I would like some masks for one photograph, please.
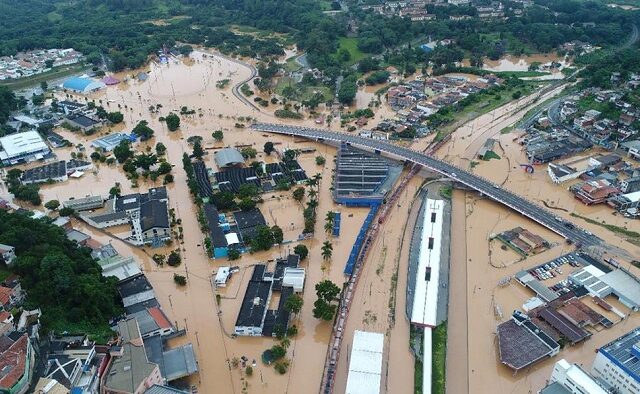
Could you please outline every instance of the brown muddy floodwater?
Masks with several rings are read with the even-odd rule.
[[[138,121],[146,119],[155,131],[154,139],[135,146],[140,152],[160,141],[168,147],[166,159],[174,165],[175,182],[168,186],[170,205],[182,221],[185,242],[157,250],[131,247],[113,236],[75,222],[76,227],[102,242],[111,242],[121,254],[135,256],[154,287],[160,303],[171,320],[188,331],[186,337],[175,339],[175,344],[190,342],[194,344],[201,373],[190,378],[189,383],[197,385],[202,393],[240,393],[245,385],[249,392],[264,393],[293,393],[314,392],[319,388],[331,326],[312,317],[312,307],[315,297],[314,285],[325,277],[340,285],[344,282],[343,268],[356,236],[367,214],[367,209],[335,206],[330,195],[331,178],[334,162],[335,148],[311,142],[297,142],[290,138],[268,135],[234,127],[238,116],[250,116],[273,122],[273,117],[248,108],[232,95],[231,87],[251,75],[248,68],[225,59],[196,52],[191,61],[160,65],[152,64],[148,67],[149,79],[142,83],[132,78],[137,72],[122,73],[117,76],[128,80],[90,96],[109,111],[121,110],[125,115],[125,122],[112,130],[129,132]],[[270,251],[245,256],[232,264],[241,266],[241,272],[232,278],[227,288],[220,289],[221,301],[218,305],[209,279],[217,267],[230,264],[224,259],[215,260],[207,258],[203,246],[203,237],[196,219],[196,209],[189,195],[181,162],[182,153],[192,151],[185,139],[195,135],[202,136],[205,148],[250,144],[261,152],[266,141],[273,141],[277,148],[315,148],[317,152],[300,155],[299,162],[309,175],[322,174],[316,238],[304,242],[310,249],[310,256],[302,265],[308,270],[302,311],[295,321],[300,333],[292,342],[287,355],[291,362],[288,374],[280,375],[260,361],[261,353],[277,342],[270,338],[230,338],[253,264],[272,260],[289,252],[295,245],[276,247]],[[124,193],[144,191],[161,183],[139,180],[139,188],[134,188],[117,165],[98,164],[81,178],[41,187],[44,201],[89,195],[107,195],[110,188],[118,181]],[[302,208],[287,192],[266,194],[260,207],[269,225],[278,224],[283,228],[286,240],[296,240],[303,226]],[[155,253],[166,253],[177,246],[182,250],[183,262],[179,267],[158,267],[149,257]],[[332,239],[322,231],[325,215],[330,210],[342,211],[341,237]],[[181,116],[181,128],[171,133],[158,119],[171,111],[177,113],[183,105],[197,112],[193,115]],[[243,356],[258,362],[252,377],[246,377],[240,369],[230,370],[227,360]],[[58,132],[75,144],[84,144],[87,155],[91,153],[90,142],[110,129],[88,137],[60,129]],[[327,238],[333,242],[333,258],[328,262],[322,261],[320,247]],[[179,272],[189,277],[187,286],[179,289],[173,282],[173,272]],[[210,133],[220,127],[224,132],[224,141],[216,145]],[[60,159],[68,159],[75,147],[55,150]],[[227,88],[220,90],[214,85],[221,79],[232,80]],[[322,167],[315,164],[315,155],[326,156],[326,165]],[[277,159],[260,152],[257,160],[271,162]],[[208,150],[206,165],[215,169],[212,152]],[[159,113],[151,113],[148,107],[161,105]],[[312,125],[314,120],[308,119],[298,123]],[[3,189],[0,193],[7,198],[7,192]],[[73,96],[83,102],[84,96]]]
[[[102,242],[111,242],[121,254],[135,256],[153,285],[164,311],[179,327],[187,329],[187,336],[175,340],[174,344],[193,342],[201,372],[188,380],[204,393],[238,393],[244,391],[259,393],[316,393],[320,384],[331,326],[312,317],[315,283],[326,278],[340,285],[344,282],[343,267],[368,210],[336,206],[330,197],[334,147],[234,127],[239,117],[249,116],[265,121],[275,121],[272,104],[261,112],[246,106],[232,94],[231,87],[250,76],[249,68],[217,56],[195,52],[190,60],[146,67],[150,78],[142,83],[131,77],[138,72],[123,73],[117,76],[127,81],[89,96],[110,111],[121,110],[125,115],[125,123],[88,138],[62,129],[57,131],[75,144],[83,144],[91,154],[90,141],[113,130],[129,132],[138,121],[147,120],[156,133],[153,139],[135,146],[142,151],[161,141],[168,149],[166,159],[174,165],[175,182],[168,186],[170,205],[182,221],[184,241],[159,250],[134,248],[108,234],[75,222],[76,227]],[[288,350],[290,370],[282,376],[260,361],[260,354],[277,342],[269,338],[230,338],[252,265],[286,255],[295,243],[243,257],[232,264],[242,267],[224,289],[219,289],[219,306],[209,279],[217,267],[230,264],[224,259],[212,260],[205,255],[203,241],[181,163],[182,153],[191,151],[187,137],[201,136],[207,152],[206,165],[215,169],[211,148],[249,144],[262,153],[264,142],[273,141],[277,149],[311,147],[317,151],[299,156],[299,162],[309,175],[322,173],[316,237],[303,242],[310,248],[309,258],[302,264],[307,270],[303,309],[294,321],[300,331]],[[533,263],[534,258],[499,269],[490,266],[488,234],[520,225],[553,241],[559,237],[490,201],[456,191],[454,199],[450,336],[448,370],[469,379],[450,379],[451,392],[462,393],[473,387],[489,393],[508,386],[513,393],[539,389],[549,375],[553,359],[535,368],[530,375],[514,376],[495,361],[494,327],[531,295],[515,284],[496,290],[497,281]],[[407,187],[368,256],[348,323],[346,345],[350,345],[353,328],[385,332],[384,391],[390,393],[411,392],[413,383],[413,359],[408,346],[408,324],[404,315],[407,255],[405,223],[414,226],[415,212],[410,207],[422,178],[416,177]],[[551,185],[542,169],[529,176],[517,167],[524,157],[512,134],[498,135],[501,129],[511,125],[534,102],[531,96],[493,111],[458,129],[439,155],[450,161],[466,167],[486,138],[500,138],[499,160],[480,163],[474,170],[531,199],[543,200],[567,210],[558,213],[565,216],[573,210],[621,225],[625,219],[612,216],[606,208],[579,207],[563,186]],[[125,193],[144,191],[161,183],[139,180],[139,188],[134,188],[117,165],[96,164],[96,168],[78,179],[42,187],[43,201],[106,194],[117,181]],[[282,226],[286,240],[295,240],[303,227],[302,207],[285,192],[266,193],[260,207],[269,224]],[[562,352],[572,362],[590,362],[594,349],[639,322],[634,317],[580,346]],[[184,263],[178,267],[158,267],[149,256],[180,247]],[[331,210],[343,212],[340,238],[328,237],[322,230],[325,213]],[[196,114],[181,116],[181,128],[172,133],[158,119],[185,106]],[[251,378],[239,369],[230,369],[228,360],[243,356],[258,363]],[[338,367],[335,392],[345,389],[349,347],[344,347]],[[629,244],[600,228],[580,223],[597,235],[625,247]],[[375,86],[361,89],[354,109],[366,106],[375,93]],[[327,238],[334,244],[331,262],[322,261],[320,247]],[[567,250],[563,244],[535,257],[536,261],[552,258]],[[173,282],[174,271],[187,275],[188,285],[179,289]],[[384,102],[371,123],[394,114]],[[75,147],[55,150],[60,159],[68,159]],[[210,133],[223,128],[225,140],[216,144]],[[502,319],[494,318],[493,305],[498,303],[505,314]],[[216,89],[216,81],[229,78],[232,82],[224,89]],[[327,158],[325,167],[315,165],[316,154]],[[316,126],[312,117],[292,123]],[[259,153],[257,160],[271,162],[277,159]],[[419,141],[413,147],[422,149],[427,142]],[[331,128],[339,131],[339,121],[332,122]],[[392,283],[394,274],[398,277],[397,290]],[[151,113],[149,107],[159,107],[159,113]],[[74,96],[83,102],[85,96]],[[389,317],[395,309],[395,320]],[[0,194],[7,196],[6,188]]]
[[[460,376],[462,371],[466,371],[460,379],[448,379],[447,385],[448,392],[462,393],[495,392],[507,389],[514,394],[535,392],[543,387],[557,358],[548,360],[516,375],[498,361],[495,333],[497,325],[510,317],[511,312],[532,296],[531,292],[514,282],[505,287],[498,287],[499,280],[512,276],[520,270],[548,261],[572,250],[561,238],[542,227],[494,202],[479,197],[476,193],[457,191],[453,195],[451,278],[449,311],[448,376]],[[574,212],[592,219],[629,228],[638,223],[615,214],[606,206],[584,206],[567,191],[569,184],[555,185],[548,178],[545,166],[536,166],[534,174],[525,173],[519,165],[528,162],[521,146],[517,141],[521,131],[500,135],[500,130],[514,124],[534,103],[528,98],[522,98],[520,104],[508,104],[457,129],[449,142],[436,154],[446,160],[467,168],[533,201],[550,206],[561,216],[573,221],[610,243],[627,250],[630,256],[640,256],[640,249],[607,230],[570,216]],[[518,257],[499,251],[489,240],[490,235],[511,229],[519,225],[556,244],[553,248],[520,261]],[[582,363],[588,370],[593,360],[595,349],[628,331],[640,323],[640,318],[637,314],[609,329],[596,333],[588,342],[563,350],[559,356],[573,362]],[[477,152],[489,137],[497,140],[494,150],[501,158],[483,161],[476,158]],[[599,151],[594,149],[586,154],[596,155]],[[549,281],[549,286],[565,277]],[[538,101],[550,98],[550,93]],[[616,300],[606,299],[617,305]]]

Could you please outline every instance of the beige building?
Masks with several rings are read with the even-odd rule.
[[[155,384],[162,385],[163,379],[158,365],[149,361],[147,357],[142,337],[138,324],[135,318],[119,321],[117,329],[120,334],[120,345],[112,347],[110,354],[111,358],[106,372],[104,376],[101,390],[101,394],[141,394],[151,387]]]

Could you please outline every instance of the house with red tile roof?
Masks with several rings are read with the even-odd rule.
[[[28,391],[35,364],[34,353],[30,340],[27,334],[23,334],[20,338],[15,341],[3,341],[0,356],[0,392],[11,394],[22,394]]]

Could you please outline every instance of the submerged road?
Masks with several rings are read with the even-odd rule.
[[[518,212],[554,232],[571,241],[584,247],[593,246],[605,246],[601,239],[582,229],[570,222],[560,218],[547,209],[495,184],[488,180],[448,163],[423,153],[407,148],[397,146],[387,141],[374,140],[350,134],[335,132],[328,130],[268,123],[255,123],[252,128],[259,131],[301,137],[319,141],[327,141],[344,142],[375,150],[377,152],[393,155],[420,165],[469,187]]]

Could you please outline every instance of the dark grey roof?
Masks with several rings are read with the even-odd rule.
[[[539,394],[571,394],[571,392],[559,383],[558,382],[554,382],[540,390]]]
[[[164,351],[163,354],[163,361],[164,369],[161,375],[168,381],[172,381],[196,373],[198,370],[197,362],[195,356],[192,343],[188,343],[188,344]]]
[[[71,117],[67,118],[68,120],[81,126],[86,128],[87,127],[92,127],[99,123],[99,122],[95,120],[84,115],[78,115]]]
[[[127,315],[129,315],[140,311],[149,308],[156,307],[160,307],[160,305],[156,298],[152,298],[148,300],[147,300],[125,307],[125,311]]]
[[[573,344],[577,343],[591,336],[589,332],[577,326],[563,316],[555,310],[550,307],[548,307],[539,312],[539,317],[540,317],[549,324],[563,336],[567,338]]]
[[[142,197],[140,193],[134,193],[132,194],[124,195],[116,199],[115,210],[117,211],[121,211],[135,209],[139,208],[141,201]]]
[[[259,281],[255,281],[253,279],[248,283],[239,314],[235,325],[243,327],[261,327],[263,322],[267,305],[267,299],[271,291],[272,282]],[[259,265],[254,266],[254,273],[256,269]],[[262,266],[262,270],[264,271],[264,266]]]
[[[151,285],[147,278],[142,274],[138,275],[125,280],[118,284],[118,290],[122,298],[124,298],[147,291],[152,289]]]
[[[551,354],[552,350],[540,338],[525,327],[517,324],[513,319],[500,324],[497,329],[499,352],[501,362],[513,369],[518,370],[534,363]]]
[[[224,231],[222,229],[219,225],[219,220],[218,216],[219,212],[213,204],[204,204],[203,209],[208,222],[209,230],[209,234],[212,244],[213,248],[222,247],[226,247],[227,243]]]
[[[259,209],[255,208],[255,209],[248,211],[242,211],[234,212],[233,216],[234,216],[236,222],[239,229],[243,229],[247,228],[254,227],[261,225],[266,225],[266,221]]]
[[[169,228],[169,219],[166,201],[152,200],[142,204],[140,211],[141,231],[146,231],[155,228]]]
[[[162,187],[154,188],[149,189],[146,194],[135,193],[122,196],[116,199],[116,211],[137,209],[144,203],[148,201],[159,200],[167,200],[167,192],[166,187]]]
[[[81,167],[85,167],[91,165],[91,163],[90,162],[76,159],[72,159],[66,162],[67,171],[70,172],[75,169]]]
[[[144,339],[144,345],[148,360],[159,365],[162,377],[168,381],[172,381],[192,374],[198,371],[197,363],[193,349],[193,347],[191,343],[171,349],[165,350],[164,341],[160,335],[157,335]]]

